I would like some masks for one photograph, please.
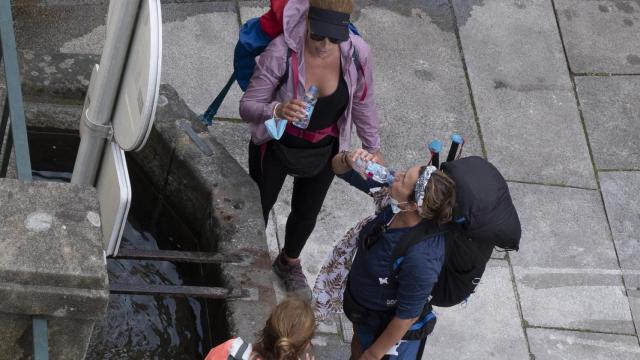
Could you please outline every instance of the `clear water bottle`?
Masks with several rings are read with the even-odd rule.
[[[318,92],[319,94],[318,88],[313,84],[305,94],[303,100],[305,103],[305,115],[304,119],[294,122],[293,121],[293,125],[303,129],[307,128],[309,124],[311,116],[318,98]]]
[[[354,164],[354,170],[370,178],[379,183],[389,185],[393,184],[394,178],[394,171],[383,166],[375,162],[371,161],[365,161],[360,158],[357,158]]]

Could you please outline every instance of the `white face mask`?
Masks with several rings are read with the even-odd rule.
[[[406,209],[402,209],[399,207],[400,205],[409,204],[409,202],[399,202],[395,199],[393,197],[389,196],[389,204],[391,207],[393,213],[396,214],[405,211],[409,211]]]

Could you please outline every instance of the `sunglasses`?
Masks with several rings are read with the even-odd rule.
[[[319,42],[324,41],[327,37],[329,41],[330,42],[334,44],[339,44],[344,41],[341,40],[325,36],[312,33],[310,33],[310,38],[315,41]]]

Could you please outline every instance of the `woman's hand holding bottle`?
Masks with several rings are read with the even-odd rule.
[[[305,118],[306,114],[305,107],[306,105],[304,101],[297,99],[293,99],[286,102],[282,103],[276,105],[275,114],[277,118],[286,120],[290,122],[296,122],[301,120]]]

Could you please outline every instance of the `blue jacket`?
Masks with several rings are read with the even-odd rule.
[[[437,280],[444,261],[444,236],[440,234],[430,236],[423,241],[411,247],[405,256],[399,272],[397,287],[386,286],[391,268],[392,252],[395,246],[411,228],[384,229],[382,234],[369,249],[360,245],[353,262],[350,274],[350,290],[353,297],[359,304],[371,310],[382,311],[389,311],[395,309],[396,316],[402,319],[407,319],[419,316],[427,302],[428,297]],[[368,193],[370,189],[382,185],[372,180],[364,180],[355,170],[339,176],[355,187]],[[390,206],[386,206],[377,216],[376,220],[371,223],[389,223],[394,215]],[[371,226],[364,226],[359,241],[368,233]]]

